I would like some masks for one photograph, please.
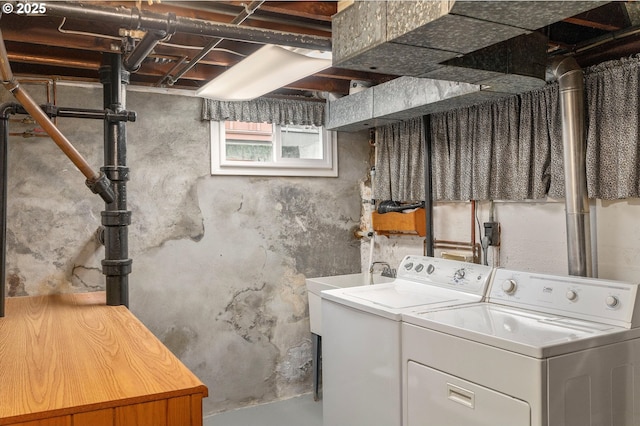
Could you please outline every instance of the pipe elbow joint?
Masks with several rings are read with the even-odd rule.
[[[19,82],[18,82],[12,75],[10,80],[3,80],[2,83],[3,85],[9,92],[14,93],[20,86]]]
[[[559,81],[561,90],[580,90],[584,87],[583,78],[583,73],[582,69],[573,56],[565,56],[563,57],[555,58],[549,64],[548,69],[553,76]]]
[[[111,183],[104,173],[100,173],[96,178],[92,179],[87,179],[86,184],[92,192],[101,196],[105,203],[109,204],[115,201],[115,193],[111,187]]]

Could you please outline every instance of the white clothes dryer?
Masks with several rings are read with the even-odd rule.
[[[415,312],[403,314],[402,342],[404,426],[640,426],[640,304],[637,284],[567,276],[556,276],[497,269],[486,302],[435,311]]]
[[[323,423],[327,426],[402,426],[402,420],[401,314],[405,312],[429,310],[483,301],[492,271],[488,266],[450,260],[420,256],[407,256],[401,262],[396,279],[390,283],[322,291],[321,296],[323,343]]]

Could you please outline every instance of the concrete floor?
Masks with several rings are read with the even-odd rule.
[[[293,398],[287,400],[229,411],[204,418],[204,426],[298,426],[302,425],[307,426],[322,426],[322,402],[315,402],[311,394],[307,394],[299,397]]]

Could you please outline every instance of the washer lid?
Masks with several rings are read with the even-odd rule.
[[[545,358],[629,339],[640,337],[640,329],[628,330],[622,327],[594,322],[485,303],[476,303],[444,310],[409,313],[402,316],[402,320],[409,323],[510,351],[537,358]]]
[[[424,305],[444,303],[456,300],[455,295],[449,294],[434,294],[416,286],[395,284],[386,286],[370,286],[363,288],[362,287],[348,291],[343,294],[352,296],[353,298],[379,305],[384,308],[397,309],[404,309]]]
[[[403,311],[416,310],[422,311],[482,301],[481,296],[434,286],[429,286],[413,282],[396,279],[393,283],[389,283],[323,291],[321,293],[321,298],[399,321]]]

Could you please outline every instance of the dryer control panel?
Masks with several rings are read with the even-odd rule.
[[[551,275],[501,269],[495,271],[489,294],[489,302],[516,307],[577,318],[630,328],[640,326],[640,314],[635,314],[640,308],[638,285],[625,282],[583,277]]]
[[[409,255],[404,258],[398,269],[397,278],[419,283],[433,285],[457,290],[479,295],[485,295],[493,269],[488,266],[453,260],[423,256]]]

